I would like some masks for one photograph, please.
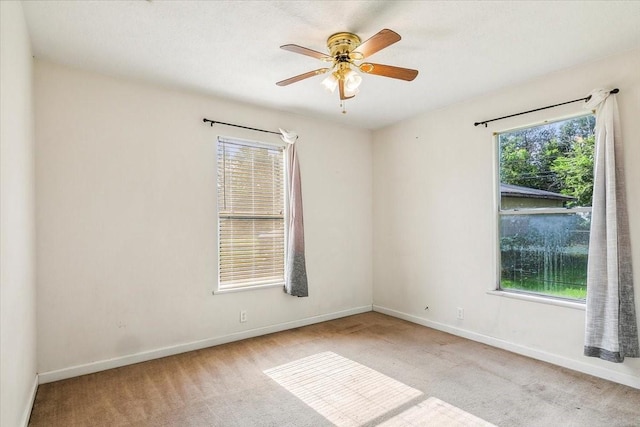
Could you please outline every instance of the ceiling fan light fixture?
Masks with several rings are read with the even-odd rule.
[[[336,89],[338,85],[338,79],[335,74],[336,73],[330,73],[321,83],[324,88],[328,91],[332,93],[335,92]]]
[[[343,112],[346,112],[344,105],[345,100],[352,98],[360,91],[358,89],[362,82],[362,77],[352,67],[365,74],[370,74],[408,81],[413,81],[418,74],[417,70],[381,64],[376,64],[368,62],[360,63],[379,51],[401,40],[400,35],[389,29],[383,29],[363,42],[358,35],[348,32],[342,32],[331,35],[327,40],[328,54],[317,51],[293,44],[288,44],[280,47],[285,50],[319,59],[331,63],[330,68],[323,68],[298,75],[276,83],[279,86],[285,86],[319,74],[330,73],[321,82],[322,86],[329,92],[334,93],[338,88]]]
[[[357,93],[359,87],[362,81],[362,77],[357,73],[350,68],[344,75],[345,87],[345,93],[349,92],[350,93]]]

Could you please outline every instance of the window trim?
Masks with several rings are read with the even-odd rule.
[[[248,286],[231,288],[227,288],[219,289],[219,280],[218,278],[216,289],[214,289],[212,293],[215,295],[242,292],[263,289],[278,288],[282,288],[284,285],[284,280],[283,282],[268,284]]]
[[[216,280],[212,294],[215,295],[275,288],[281,288],[285,285],[287,268],[286,270],[288,243],[288,229],[287,225],[289,222],[289,191],[290,187],[289,176],[289,167],[286,155],[286,150],[287,144],[280,142],[269,142],[253,140],[235,137],[218,135],[216,139],[215,148],[216,153],[215,162],[215,182],[217,188],[217,181],[218,161],[217,156],[218,144],[226,142],[238,144],[256,148],[271,149],[279,149],[282,153],[284,192],[284,216],[283,279],[284,280],[272,283],[220,288],[220,218],[219,201],[216,190],[215,205],[216,217]]]
[[[569,308],[584,311],[586,308],[585,302],[581,300],[571,299],[567,299],[539,294],[525,292],[513,290],[495,289],[485,291],[489,295],[503,297],[511,299],[544,304]]]
[[[499,138],[500,134],[556,123],[573,119],[595,115],[595,109],[587,112],[583,111],[527,124],[508,128],[493,132],[494,201],[495,205],[494,230],[494,262],[495,274],[494,278],[495,284],[493,289],[488,289],[486,294],[511,298],[526,301],[542,303],[584,310],[586,299],[582,300],[532,292],[524,290],[501,288],[501,280],[500,221],[504,212],[513,215],[567,213],[592,212],[592,207],[560,208],[527,208],[501,209],[500,172],[500,153]]]

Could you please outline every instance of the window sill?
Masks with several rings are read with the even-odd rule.
[[[585,303],[583,302],[566,300],[528,294],[498,290],[489,290],[486,294],[497,296],[545,304],[565,307],[585,311]]]
[[[284,283],[276,283],[274,284],[260,285],[240,287],[234,288],[221,289],[217,289],[212,292],[213,295],[241,292],[262,289],[275,288],[279,287],[280,288],[284,287]]]

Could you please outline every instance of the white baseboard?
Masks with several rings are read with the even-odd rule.
[[[39,376],[36,374],[34,378],[34,382],[33,382],[28,403],[25,409],[22,417],[22,421],[20,425],[24,427],[28,427],[29,422],[34,403],[39,382]]]
[[[419,317],[377,305],[373,305],[373,311],[379,312],[384,314],[428,327],[495,347],[563,367],[605,379],[635,388],[640,390],[640,378],[578,361],[554,354],[513,343],[496,338]]]
[[[372,305],[368,305],[350,309],[268,326],[183,344],[161,348],[119,357],[66,368],[58,370],[40,373],[38,376],[40,384],[66,379],[92,373],[178,354],[236,341],[291,329],[366,312],[372,311]]]
[[[370,311],[376,311],[384,314],[499,348],[556,365],[612,381],[635,388],[640,390],[640,381],[638,377],[614,371],[524,346],[456,327],[422,318],[399,311],[376,305],[371,306],[367,305],[346,310],[263,327],[179,345],[171,346],[134,354],[42,373],[36,376],[29,407],[24,416],[26,427],[34,401],[37,385],[151,360],[218,345],[313,324]]]

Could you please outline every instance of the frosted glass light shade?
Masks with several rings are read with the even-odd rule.
[[[338,80],[334,74],[335,73],[331,73],[321,82],[322,86],[328,91],[332,93],[334,92],[338,85]]]
[[[358,88],[362,81],[362,77],[353,70],[350,70],[345,73],[344,77],[345,81],[345,92],[351,92],[356,93]]]

